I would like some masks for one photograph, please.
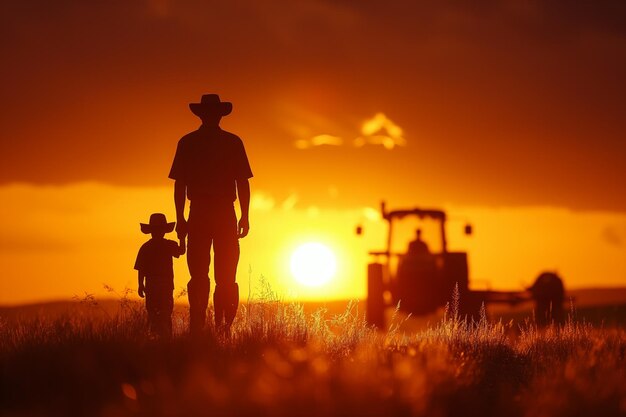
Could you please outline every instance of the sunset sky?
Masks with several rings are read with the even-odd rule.
[[[137,225],[158,210],[174,221],[173,184],[167,177],[178,139],[200,125],[187,106],[205,93],[217,93],[235,106],[221,126],[243,138],[253,171],[250,236],[243,240],[239,276],[242,294],[247,294],[249,269],[253,287],[263,274],[279,293],[304,299],[352,298],[365,296],[366,251],[383,248],[383,226],[374,214],[382,198],[393,208],[423,206],[447,208],[452,216],[449,228],[452,249],[469,251],[471,276],[477,286],[514,289],[527,285],[544,269],[558,269],[569,287],[626,285],[626,4],[622,1],[472,1],[468,6],[446,1],[257,1],[215,2],[152,0],[89,2],[26,0],[0,3],[0,49],[2,53],[0,201],[0,261],[6,275],[0,279],[0,304],[67,298],[87,292],[101,294],[103,282],[119,289],[135,285],[134,257],[144,238]],[[338,257],[337,278],[317,290],[303,287],[289,275],[289,255],[299,243],[324,242]],[[176,262],[176,287],[184,287],[188,276],[184,259]],[[462,226],[469,220],[476,228],[474,237],[462,236]],[[353,233],[357,223],[366,227],[362,238]]]

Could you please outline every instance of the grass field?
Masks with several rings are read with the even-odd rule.
[[[209,331],[202,338],[192,339],[186,335],[187,317],[184,311],[175,312],[176,336],[170,341],[158,341],[146,333],[144,306],[123,296],[118,315],[97,314],[98,301],[85,298],[86,309],[70,317],[5,318],[0,325],[0,416],[294,416],[622,416],[626,415],[626,334],[623,329],[594,327],[571,319],[562,326],[539,330],[530,321],[522,324],[491,322],[484,315],[478,322],[468,322],[457,315],[453,304],[441,321],[420,332],[406,333],[397,319],[386,332],[376,332],[364,322],[362,307],[351,302],[341,314],[329,314],[322,309],[306,314],[301,304],[280,302],[268,288],[258,299],[241,306],[232,337],[226,340]]]

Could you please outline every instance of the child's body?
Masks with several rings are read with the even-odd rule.
[[[171,336],[172,327],[171,320],[173,308],[173,300],[174,278],[172,258],[185,253],[185,247],[184,240],[179,243],[164,238],[165,233],[172,232],[175,223],[167,223],[165,216],[159,213],[151,215],[149,224],[141,224],[142,232],[151,234],[152,238],[142,245],[139,251],[134,268],[138,271],[138,292],[141,297],[146,297],[146,307],[151,332],[164,337]]]

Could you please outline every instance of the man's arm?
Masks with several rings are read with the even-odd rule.
[[[184,216],[186,200],[186,184],[176,179],[174,186],[174,198],[176,213],[176,223],[177,221],[176,229],[178,236],[179,240],[184,240],[187,234],[187,223]]]
[[[241,211],[242,216],[238,224],[238,237],[241,238],[245,237],[249,231],[249,214],[250,192],[250,187],[248,179],[236,179],[238,197],[239,199]]]
[[[144,277],[144,275],[140,269],[138,272],[138,295],[142,298],[144,298],[145,294]]]

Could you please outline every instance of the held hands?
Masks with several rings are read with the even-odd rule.
[[[177,219],[176,228],[177,235],[179,240],[183,243],[188,233],[188,226],[187,221],[183,218],[179,218],[181,219]]]
[[[243,217],[239,220],[237,232],[238,238],[243,238],[248,235],[249,229],[249,220],[247,216]]]
[[[138,295],[142,298],[146,297],[145,296],[145,287],[142,285],[141,284],[138,288]]]

